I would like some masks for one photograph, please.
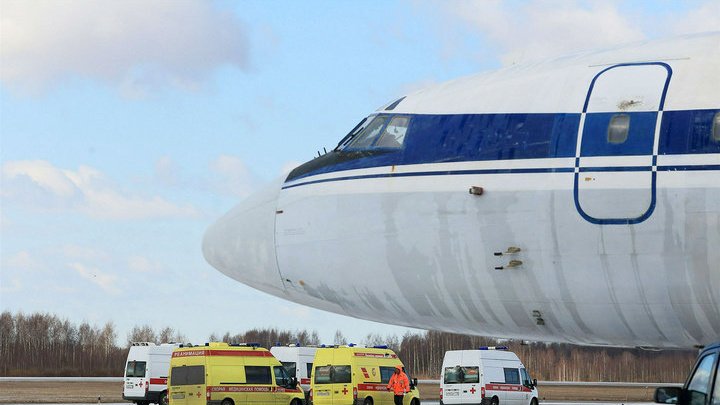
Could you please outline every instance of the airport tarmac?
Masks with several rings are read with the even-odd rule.
[[[540,404],[543,405],[648,405],[652,403],[646,402],[557,402],[541,401]],[[424,405],[439,405],[439,401],[420,401]],[[133,404],[130,402],[123,402],[119,403],[103,403],[103,405],[126,405]],[[20,403],[14,404],[4,404],[7,405],[36,405],[38,404]],[[97,405],[97,403],[81,403],[79,404],[73,404],[76,405]],[[56,404],[43,404],[46,405],[67,405],[67,403],[63,404],[58,403]]]

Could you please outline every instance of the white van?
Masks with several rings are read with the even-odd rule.
[[[282,363],[286,371],[290,377],[295,377],[306,395],[309,393],[311,379],[310,381],[313,365],[313,361],[317,347],[308,347],[290,344],[286,346],[275,346],[270,349],[271,354]]]
[[[537,381],[531,379],[526,369],[515,353],[508,351],[506,347],[482,347],[477,350],[468,350],[446,351],[442,367],[440,396],[441,404],[523,405],[538,405]]]
[[[171,356],[174,349],[182,345],[175,343],[165,343],[158,345],[151,342],[133,342],[130,348],[125,366],[123,396],[124,400],[132,401],[139,405],[146,405],[153,402],[162,405],[167,405],[167,381]]]

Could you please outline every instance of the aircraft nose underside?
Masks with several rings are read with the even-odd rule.
[[[273,182],[244,201],[216,222],[206,231],[202,247],[205,258],[211,265],[226,275],[254,288],[276,295],[284,290],[277,264],[274,243],[275,212],[277,205],[277,198],[280,187],[279,183]]]

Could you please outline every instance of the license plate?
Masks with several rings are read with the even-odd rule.
[[[330,396],[330,392],[328,391],[318,391],[317,393],[316,391],[316,396]]]
[[[447,391],[443,394],[448,397],[459,396],[459,391],[455,390],[451,391]]]
[[[135,385],[131,382],[127,382],[125,386],[127,387],[125,388],[133,388],[134,386]]]
[[[173,395],[172,393],[172,398],[175,399],[183,399],[185,398],[185,394],[183,393],[174,393]]]

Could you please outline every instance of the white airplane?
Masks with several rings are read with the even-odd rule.
[[[506,68],[448,82],[403,97],[371,113],[342,140],[336,149],[304,164],[241,203],[209,228],[202,244],[206,260],[227,276],[260,290],[297,303],[358,318],[411,327],[507,338],[598,345],[652,347],[689,347],[706,345],[720,337],[720,32],[636,44]]]

